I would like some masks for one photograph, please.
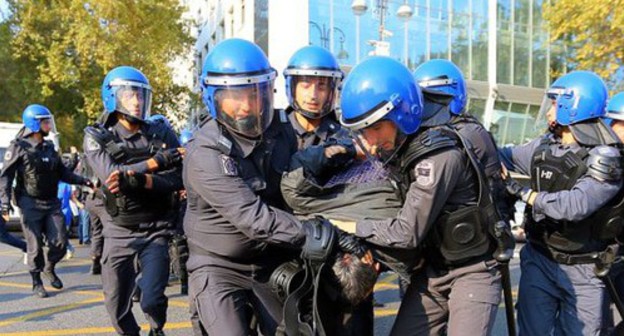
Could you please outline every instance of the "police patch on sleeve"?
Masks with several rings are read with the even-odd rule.
[[[223,173],[228,176],[238,176],[238,171],[236,163],[231,157],[223,154],[220,154],[220,158],[221,160]]]
[[[427,159],[418,163],[414,169],[415,181],[418,184],[424,187],[429,187],[434,184],[435,174],[435,165],[433,161]]]
[[[7,150],[4,156],[4,161],[7,162],[11,160],[13,156],[13,154],[12,150],[9,150],[8,152]]]
[[[100,144],[93,138],[90,135],[87,139],[85,150],[88,151],[99,151],[101,148]]]

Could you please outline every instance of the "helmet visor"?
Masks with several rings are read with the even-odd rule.
[[[255,138],[261,136],[263,132],[267,129],[271,122],[273,114],[273,81],[244,85],[228,86],[224,86],[216,90],[214,95],[217,120],[229,129],[234,132],[249,138]]]
[[[130,83],[120,85],[116,85],[117,89],[115,91],[115,100],[116,104],[115,111],[119,112],[131,117],[141,120],[146,120],[150,116],[152,94],[150,86],[140,85],[133,85]]]
[[[339,77],[320,76],[310,75],[293,75],[291,81],[290,90],[290,94],[293,99],[293,107],[300,113],[306,117],[312,119],[319,119],[332,112],[335,106],[335,102],[340,81]]]

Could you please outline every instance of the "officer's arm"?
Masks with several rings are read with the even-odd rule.
[[[13,143],[8,147],[4,157],[4,162],[2,171],[0,173],[0,200],[1,204],[10,204],[11,197],[12,193],[12,188],[13,182],[18,165],[21,160],[21,152],[20,148]]]
[[[60,171],[60,180],[69,184],[73,184],[84,185],[88,180],[88,179],[84,177],[74,173],[68,167],[61,163],[58,168]]]
[[[436,154],[419,162],[414,169],[416,174],[420,168],[420,173],[410,186],[403,206],[396,218],[381,220],[368,220],[358,221],[356,225],[356,235],[374,244],[387,247],[412,249],[418,247],[439,215],[448,198],[453,192],[460,177],[464,175],[466,168],[465,159],[459,150],[452,150]]]
[[[571,190],[567,190],[549,193],[545,192],[539,192],[535,198],[533,205],[533,218],[539,221],[546,216],[552,219],[557,220],[578,221],[588,217],[608,203],[618,192],[622,186],[621,169],[617,172],[612,170],[612,174],[602,174],[610,167],[599,168],[600,163],[591,164],[586,175],[579,179]],[[618,156],[615,162],[619,162],[620,157],[615,148],[606,148],[606,150],[613,150],[611,154]],[[602,158],[599,162],[606,162]],[[592,149],[591,153],[598,149]]]
[[[185,183],[197,193],[206,202],[228,221],[250,238],[271,243],[285,243],[293,245],[300,245],[303,241],[304,235],[302,231],[301,224],[293,215],[278,209],[269,206],[262,201],[237,174],[230,172],[216,150],[204,147],[200,155],[188,155],[185,160]]]
[[[530,175],[530,171],[532,156],[535,150],[539,146],[542,136],[524,144],[516,146],[510,146],[499,148],[499,155],[501,162],[509,171],[513,171],[525,175]]]
[[[146,189],[149,189],[157,193],[169,193],[177,191],[184,189],[184,187],[180,171],[179,172],[180,168],[173,171],[169,171],[155,174],[148,174],[147,176]]]
[[[83,146],[85,153],[85,158],[90,165],[97,176],[102,181],[106,181],[112,172],[117,170],[122,172],[133,171],[140,173],[149,173],[154,169],[148,163],[151,159],[132,164],[126,165],[116,163],[113,159],[95,139],[90,134],[85,134]]]

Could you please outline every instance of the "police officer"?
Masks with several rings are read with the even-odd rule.
[[[291,124],[295,132],[299,150],[313,145],[321,145],[340,131],[340,126],[335,120],[334,109],[339,93],[339,89],[343,74],[334,56],[326,49],[316,46],[306,46],[296,51],[291,57],[286,68],[283,73],[285,78],[287,95],[289,106],[286,110]]]
[[[150,123],[144,122],[150,113],[152,92],[147,77],[137,69],[123,65],[110,71],[102,83],[102,97],[105,110],[101,119],[102,123],[85,128],[84,147],[87,161],[97,176],[106,185],[101,188],[106,211],[101,216],[105,241],[102,259],[102,280],[106,307],[116,332],[123,335],[139,335],[140,329],[131,311],[131,298],[136,284],[141,291],[140,305],[150,324],[150,335],[162,335],[166,320],[167,298],[164,293],[169,274],[168,242],[175,214],[174,192],[182,188],[181,171],[181,150],[176,136],[171,129],[160,123]],[[141,275],[137,282],[136,259],[140,265]]]
[[[505,190],[505,186],[501,176],[501,163],[498,157],[497,147],[493,138],[477,118],[467,113],[466,109],[467,99],[466,84],[461,70],[449,60],[437,59],[425,62],[414,71],[414,77],[421,88],[444,94],[450,94],[452,98],[448,106],[451,116],[449,122],[463,138],[467,139],[485,171],[490,189],[500,213],[507,222],[514,217],[514,209],[515,199],[508,196]]]
[[[595,73],[584,71],[573,71],[557,79],[546,92],[553,104],[547,114],[549,132],[525,145],[501,148],[502,159],[507,169],[531,176],[531,188],[522,187],[510,179],[508,189],[527,203],[525,230],[529,241],[521,251],[521,274],[517,304],[520,335],[543,335],[554,334],[577,335],[598,335],[601,329],[604,285],[594,272],[601,273],[600,266],[609,259],[612,251],[609,247],[615,235],[622,230],[620,217],[622,210],[610,204],[622,185],[621,157],[618,149],[609,145],[619,142],[600,118],[604,113],[607,91],[603,81]]]
[[[422,335],[439,334],[446,330],[448,334],[486,335],[491,332],[499,303],[501,287],[499,274],[492,256],[493,245],[487,231],[495,219],[491,206],[482,195],[487,194],[487,188],[475,157],[462,148],[461,140],[452,129],[445,126],[421,128],[423,101],[421,91],[407,68],[398,62],[387,57],[371,57],[354,68],[347,78],[343,87],[341,101],[342,114],[340,121],[343,126],[360,133],[367,151],[385,161],[392,168],[404,199],[403,206],[396,218],[357,221],[353,229],[356,235],[376,245],[399,249],[414,249],[414,258],[426,258],[426,265],[413,275],[392,329],[392,335]]]
[[[279,187],[282,174],[289,169],[290,155],[297,150],[286,116],[273,111],[273,83],[276,73],[259,47],[252,43],[241,39],[227,39],[218,44],[206,57],[200,79],[203,101],[212,116],[204,121],[189,144],[183,174],[188,204],[184,222],[184,230],[188,238],[190,256],[187,265],[190,274],[189,287],[193,326],[196,334],[227,335],[248,335],[252,312],[256,314],[263,334],[273,335],[282,316],[281,304],[266,282],[273,269],[294,255],[283,247],[302,247],[304,257],[327,255],[327,248],[334,246],[334,231],[326,221],[309,221],[303,224],[286,211]]]
[[[61,158],[51,141],[43,139],[53,128],[52,114],[45,106],[33,104],[25,109],[22,116],[24,127],[8,148],[4,158],[4,166],[0,175],[0,201],[2,205],[2,215],[7,222],[12,192],[13,178],[17,179],[15,190],[16,203],[22,210],[22,227],[27,243],[28,263],[33,282],[33,291],[41,298],[48,296],[40,277],[41,272],[50,280],[51,286],[57,289],[63,288],[63,284],[55,272],[55,265],[65,256],[67,244],[67,234],[57,195],[59,180],[72,184],[92,185],[88,180],[74,174],[61,162]],[[43,247],[44,236],[49,249],[44,258]]]

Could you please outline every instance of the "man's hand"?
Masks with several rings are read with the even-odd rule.
[[[185,148],[171,148],[160,151],[155,154],[153,158],[158,164],[158,169],[162,170],[163,169],[167,169],[175,166],[181,163],[185,152]]]
[[[358,135],[358,140],[354,140],[353,139],[356,150],[356,154],[357,152],[356,158],[359,160],[366,160],[368,157],[368,155],[375,157],[377,154],[377,146],[371,145],[368,142],[362,135]]]
[[[147,187],[147,175],[145,174],[137,173],[133,171],[129,171],[125,173],[116,170],[110,174],[105,183],[110,192],[114,194],[116,193],[144,189]]]
[[[366,247],[363,244],[358,238],[353,235],[342,230],[336,227],[335,229],[338,233],[338,246],[342,252],[349,253],[355,255],[359,258],[363,258],[367,251]]]
[[[324,154],[326,158],[331,158],[334,156],[338,154],[346,154],[347,152],[346,148],[340,145],[333,145],[326,148],[325,149]]]
[[[2,218],[6,221],[4,222],[8,222],[10,217],[9,214],[14,212],[14,209],[11,204],[2,204],[1,208],[1,212]]]
[[[506,187],[506,191],[510,194],[520,199],[524,202],[532,206],[534,199],[535,201],[536,193],[531,189],[523,186],[515,180],[509,176],[506,176],[503,181],[504,181]]]

